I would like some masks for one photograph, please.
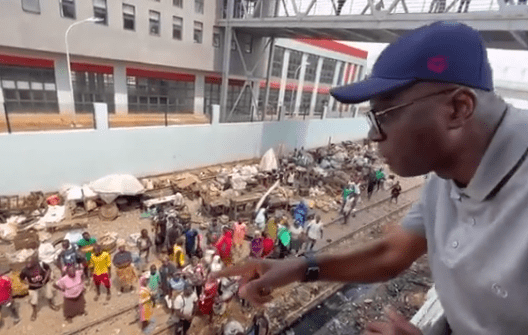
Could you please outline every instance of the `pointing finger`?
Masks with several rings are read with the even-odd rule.
[[[252,276],[258,272],[259,263],[252,260],[250,260],[245,263],[241,265],[236,266],[228,267],[222,270],[211,274],[212,278],[215,279],[225,277],[241,276],[248,277]]]

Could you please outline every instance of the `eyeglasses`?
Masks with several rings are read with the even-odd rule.
[[[424,99],[438,95],[445,94],[451,92],[461,90],[461,86],[456,88],[452,88],[429,94],[399,105],[387,108],[387,109],[377,112],[373,110],[368,111],[366,115],[370,126],[373,131],[372,135],[368,136],[374,141],[384,141],[387,137],[383,131],[381,127],[381,123],[379,117],[388,113],[411,105]]]

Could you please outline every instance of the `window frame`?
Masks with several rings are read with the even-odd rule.
[[[205,1],[203,0],[194,0],[194,4],[195,14],[198,14],[203,15],[205,10],[204,8],[205,6]]]
[[[220,48],[222,44],[222,29],[219,27],[215,26],[214,28],[213,26],[213,37],[212,44],[214,48]],[[218,43],[215,43],[216,40],[218,40]],[[217,37],[219,38],[216,38]]]
[[[27,13],[40,14],[41,14],[41,11],[40,0],[32,0],[38,5],[38,9],[35,9],[27,8],[28,4],[24,2],[31,0],[21,0],[21,2],[22,10]]]
[[[101,18],[104,20],[101,22],[95,22],[96,24],[100,24],[108,26],[108,1],[106,0],[93,0],[92,2],[93,6],[94,16],[96,18]],[[97,10],[101,10],[104,8],[102,7],[96,6],[96,1],[104,1],[105,6],[104,9],[104,17],[98,16],[98,14]]]
[[[181,8],[182,10],[183,6],[183,0],[173,0],[172,2],[174,7]]]
[[[172,38],[179,41],[183,40],[183,17],[175,16],[173,16],[172,34]],[[176,25],[175,21],[179,21],[178,20],[180,21],[179,31],[180,35],[179,38],[175,38],[175,33],[174,35]]]
[[[203,44],[203,39],[204,27],[203,22],[198,21],[194,21],[193,28],[193,42],[197,44]],[[197,32],[201,33],[200,34],[199,37],[200,35],[199,42],[197,39]],[[198,29],[196,28],[199,27]]]
[[[135,21],[136,15],[135,6],[131,4],[125,3],[122,4],[123,25],[123,27],[124,30],[132,31],[136,31],[136,19]],[[126,21],[129,20],[130,20],[130,15],[132,18],[133,28],[131,29],[126,27]],[[125,7],[131,7],[133,11],[133,14],[125,13]]]
[[[153,36],[157,36],[160,37],[161,35],[161,13],[158,11],[153,10],[149,10],[149,17],[148,15],[149,21],[149,35]],[[154,27],[153,24],[154,24],[157,23],[157,33],[153,33],[152,28]],[[158,18],[157,22],[153,19],[152,18],[152,14],[154,14],[155,12],[158,16]]]
[[[60,0],[60,4],[59,2],[60,7],[60,11],[61,17],[71,19],[76,20],[76,7],[75,0]],[[70,4],[73,9],[73,17],[67,16],[64,15],[64,11],[65,3]]]

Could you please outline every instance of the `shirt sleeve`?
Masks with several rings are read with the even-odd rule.
[[[107,253],[105,257],[105,263],[106,267],[110,267],[111,265],[111,258],[109,254]]]
[[[401,226],[405,229],[411,231],[420,235],[421,236],[426,237],[426,232],[424,220],[424,206],[421,198],[420,200],[413,205],[408,213],[402,221]],[[423,194],[422,197],[423,199]]]

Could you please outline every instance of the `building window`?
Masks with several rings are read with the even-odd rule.
[[[206,83],[204,93],[206,107],[210,109],[213,104],[219,105],[220,103],[221,89],[221,84],[219,83]]]
[[[242,92],[243,84],[238,82],[236,83],[230,83],[228,88],[227,109],[230,113],[232,109],[233,111],[229,120],[229,122],[243,122],[251,120],[251,89],[248,85]],[[240,94],[240,98],[234,110],[235,103]]]
[[[203,23],[196,21],[194,21],[194,43],[200,43],[200,45],[203,41]]]
[[[194,94],[195,96],[194,82],[178,81],[143,77],[127,76],[128,96],[128,100],[129,112],[133,113],[156,112],[170,112],[193,113],[194,109]]]
[[[314,111],[314,116],[322,116],[325,106],[328,106],[328,102],[330,98],[330,95],[328,94],[324,94],[318,93],[317,96],[316,101],[316,105]]]
[[[195,0],[195,13],[199,14],[203,14],[204,12],[204,0]]]
[[[39,1],[41,0],[22,0],[22,8],[24,11],[33,13],[40,14],[40,5]]]
[[[282,73],[282,68],[285,50],[285,48],[281,47],[275,47],[274,54],[274,56],[272,66],[272,74],[270,74],[274,77],[281,77]]]
[[[97,18],[104,19],[100,22],[95,23],[107,25],[108,23],[107,14],[107,4],[106,0],[93,0],[94,12],[94,17]]]
[[[304,80],[308,82],[315,82],[317,68],[318,60],[318,56],[310,54],[309,55],[307,61],[305,76]]]
[[[135,7],[132,5],[127,4],[123,4],[123,28],[126,30],[135,30]]]
[[[290,90],[286,89],[284,97],[284,108],[286,112],[286,115],[291,115],[294,111],[297,92],[296,90]]]
[[[220,48],[221,44],[221,29],[218,27],[214,27],[213,30],[213,47],[218,48]]]
[[[182,40],[183,20],[183,18],[175,16],[173,16],[173,39],[180,40]]]
[[[324,58],[321,72],[320,81],[321,83],[332,84],[336,66],[337,62],[335,59]]]
[[[75,9],[75,1],[73,0],[61,0],[60,2],[61,12],[61,16],[67,18],[75,19],[76,18]]]
[[[160,36],[160,14],[159,12],[150,10],[149,13],[149,30],[151,35]]]
[[[173,0],[173,6],[181,8],[183,8],[183,0]]]
[[[337,85],[341,85],[343,79],[345,67],[348,65],[346,63],[342,63],[340,67],[340,70],[338,76]]]
[[[312,91],[303,91],[302,94],[301,99],[301,103],[299,111],[299,115],[308,115],[310,110],[312,94]]]
[[[302,52],[294,50],[291,50],[290,55],[289,61],[288,68],[287,78],[294,79],[298,79],[299,74],[302,61]]]
[[[115,112],[114,91],[114,81],[113,74],[106,74],[82,71],[72,71],[72,78],[75,106],[75,111],[78,113],[94,113],[94,103],[97,102],[106,103],[110,114]]]
[[[54,69],[29,68],[14,66],[0,66],[0,87],[3,92],[6,110],[6,112],[32,113],[37,112],[47,112],[58,113],[59,111],[55,80]]]

